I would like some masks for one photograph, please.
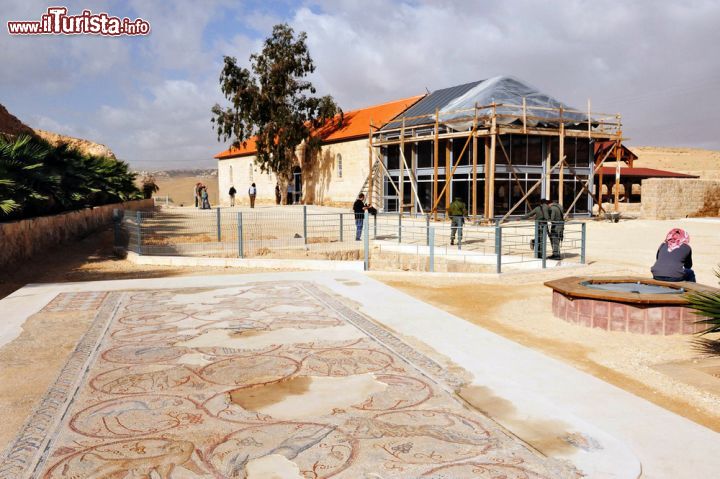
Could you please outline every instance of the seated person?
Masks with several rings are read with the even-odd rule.
[[[662,281],[677,282],[685,281],[694,282],[696,281],[695,275],[692,269],[692,251],[689,245],[690,239],[688,233],[683,230],[678,228],[674,228],[668,232],[665,240],[658,249],[656,255],[656,261],[651,270],[654,279]]]

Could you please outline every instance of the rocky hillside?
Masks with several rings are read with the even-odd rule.
[[[114,154],[107,146],[87,140],[72,137],[56,133],[38,129],[33,129],[25,124],[20,120],[9,112],[1,103],[0,105],[0,134],[12,136],[16,136],[25,134],[41,138],[54,146],[60,143],[66,143],[75,148],[83,153],[92,155],[105,156],[112,158],[116,158]]]
[[[113,152],[105,145],[93,142],[88,140],[76,138],[47,131],[39,129],[34,129],[35,134],[49,143],[55,146],[61,143],[67,143],[72,147],[86,154],[101,156],[106,156],[114,159],[116,158]]]
[[[13,115],[0,103],[0,133],[2,133],[13,136],[25,134],[30,135],[34,135],[34,131]]]

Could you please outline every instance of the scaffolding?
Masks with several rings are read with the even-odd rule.
[[[411,214],[429,213],[437,220],[438,214],[449,207],[454,188],[462,188],[469,204],[469,216],[479,223],[503,222],[512,215],[522,214],[539,195],[560,201],[569,216],[589,215],[592,210],[594,176],[611,156],[619,165],[621,158],[622,124],[620,114],[592,113],[589,99],[586,112],[560,106],[556,108],[529,105],[524,96],[521,104],[495,103],[450,111],[435,110],[434,114],[399,117],[381,128],[371,123],[369,137],[369,154],[368,201],[373,202],[373,191],[381,192],[383,198],[375,198],[375,202],[382,210]],[[587,157],[568,162],[566,147],[574,142]],[[594,142],[612,142],[614,147],[600,149],[602,154],[596,155]],[[528,159],[532,149],[534,163],[513,161],[525,154]],[[564,190],[570,180],[574,186],[572,197]],[[579,202],[584,196],[587,206],[576,211]],[[421,172],[424,183],[420,184],[418,178]]]

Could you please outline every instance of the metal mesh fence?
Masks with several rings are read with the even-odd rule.
[[[545,223],[515,222],[492,226],[444,221],[433,222],[428,215],[411,217],[394,214],[369,215],[365,229],[359,229],[353,212],[321,211],[302,206],[266,209],[247,209],[233,208],[205,210],[163,208],[144,212],[128,212],[117,222],[116,243],[138,254],[254,258],[347,260],[367,260],[369,269],[459,272],[499,272],[510,269],[552,267],[585,261],[585,224],[580,222],[564,222],[562,234],[558,226]]]
[[[357,260],[363,257],[362,242],[355,241],[355,224],[353,215],[345,213],[322,213],[310,212],[304,207],[292,207],[280,210],[222,209],[203,210],[181,209],[164,209],[142,212],[128,212],[122,220],[122,237],[126,238],[128,249],[143,255],[164,255],[250,258],[254,257]]]

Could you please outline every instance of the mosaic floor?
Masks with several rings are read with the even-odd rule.
[[[374,478],[462,478],[551,479],[581,477],[573,467],[539,454],[484,415],[468,407],[453,394],[463,380],[357,311],[351,304],[307,281],[259,282],[227,288],[60,294],[44,308],[48,311],[97,311],[96,319],[43,401],[0,461],[0,478],[36,477],[65,479],[106,478],[188,479],[193,478]]]

